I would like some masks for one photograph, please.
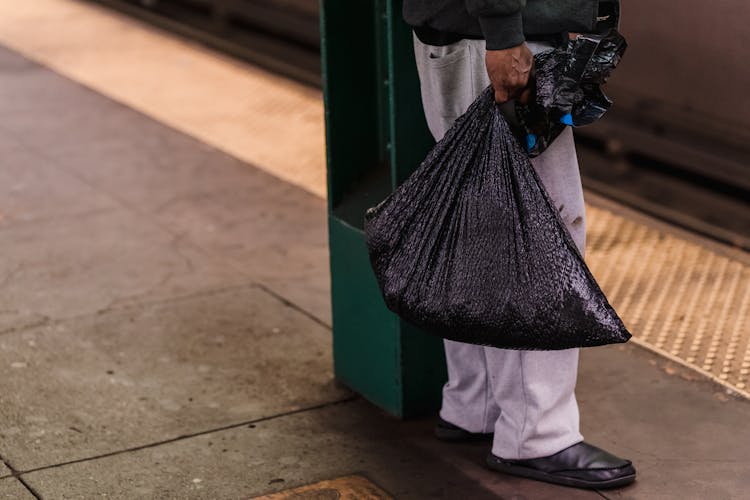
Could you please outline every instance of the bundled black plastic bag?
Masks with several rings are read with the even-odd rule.
[[[447,339],[502,348],[551,350],[601,345],[627,341],[630,335],[593,278],[529,160],[529,154],[513,134],[488,87],[428,155],[417,170],[385,200],[365,214],[365,229],[371,262],[388,307],[409,322]]]
[[[611,106],[611,102],[603,92],[601,88],[619,62],[627,46],[625,39],[617,30],[611,29],[602,34],[578,35],[574,40],[568,40],[559,48],[539,53],[534,57],[535,75],[534,95],[529,105],[516,104],[517,117],[523,129],[525,142],[530,158],[542,153],[567,126],[580,126],[589,124],[600,118]]]

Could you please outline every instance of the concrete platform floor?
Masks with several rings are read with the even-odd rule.
[[[633,487],[607,492],[585,492],[501,476],[483,468],[485,445],[445,445],[431,438],[432,419],[398,422],[336,384],[332,377],[324,200],[6,50],[0,51],[0,292],[0,499],[174,498],[243,499],[352,474],[364,476],[395,498],[546,499],[608,498],[649,499],[744,499],[750,486],[750,405],[691,372],[631,345],[584,351],[579,388],[584,433],[590,441],[635,460],[640,480]]]

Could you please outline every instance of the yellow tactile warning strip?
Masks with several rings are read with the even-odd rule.
[[[586,261],[609,299],[633,334],[632,341],[700,372],[750,399],[750,265],[738,259],[604,209],[588,206],[587,210],[588,228]]]
[[[394,498],[364,477],[355,475],[323,481],[317,483],[254,498],[254,500],[377,500],[389,500]]]

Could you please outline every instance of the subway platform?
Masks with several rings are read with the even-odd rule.
[[[0,500],[47,499],[287,499],[291,498],[412,499],[744,499],[750,489],[750,260],[746,253],[707,241],[588,193],[589,265],[635,335],[630,344],[583,351],[578,391],[585,439],[635,461],[639,474],[636,485],[615,491],[579,491],[496,474],[483,467],[486,444],[444,445],[432,437],[433,418],[398,421],[335,382],[332,371],[322,103],[320,93],[158,31],[91,4],[67,0],[42,0],[20,3],[4,2],[0,25],[0,467]]]

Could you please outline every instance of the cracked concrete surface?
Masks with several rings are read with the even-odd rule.
[[[198,261],[209,266],[222,259],[225,268],[256,280],[298,304],[325,323],[330,324],[328,268],[318,264],[328,258],[325,205],[324,201],[226,154],[164,126],[41,67],[17,62],[18,57],[5,56],[1,64],[8,69],[7,80],[21,80],[1,90],[7,99],[0,106],[5,121],[0,126],[5,133],[0,151],[9,150],[7,176],[15,178],[20,163],[39,165],[28,174],[27,191],[11,198],[0,224],[12,225],[21,210],[25,219],[36,217],[57,228],[56,220],[67,214],[80,217],[102,215],[98,220],[108,221],[106,210],[120,210],[124,217],[141,217],[140,231],[161,230],[162,236],[173,235],[177,244],[187,239],[189,246],[216,257]],[[116,243],[117,228],[96,228],[112,232],[110,238],[102,238],[102,243]],[[12,191],[19,181],[0,187],[0,196]],[[34,199],[46,194],[51,197],[39,208]],[[43,239],[48,231],[26,230]],[[212,270],[197,269],[194,274],[204,276]],[[44,177],[47,185],[34,183],[36,177]],[[54,115],[55,120],[39,120],[46,114]],[[76,230],[86,237],[85,225]],[[69,108],[59,104],[69,98]],[[143,257],[133,254],[134,263]],[[33,242],[34,249],[45,243]],[[111,277],[128,274],[109,273]]]
[[[17,470],[28,470],[56,462],[67,462],[208,429],[295,410],[347,397],[349,393],[333,384],[329,331],[252,285],[165,303],[152,303],[86,316],[8,335],[0,338],[0,367],[4,368],[2,404],[7,408],[0,429],[0,449]]]
[[[76,84],[9,51],[0,48],[0,215],[0,346],[0,452],[16,470],[27,471],[129,450],[271,416],[281,415],[350,397],[350,393],[332,381],[329,318],[325,206],[324,201]],[[0,486],[13,497],[21,482],[7,476]],[[58,498],[62,483],[38,493],[44,497]]]
[[[523,481],[498,479],[482,467],[482,446],[458,446],[442,457],[432,447],[434,441],[425,425],[406,425],[383,415],[368,404],[359,400],[261,422],[254,425],[220,432],[116,457],[32,473],[26,477],[33,486],[42,490],[51,485],[63,483],[67,474],[85,479],[58,490],[63,497],[88,498],[101,489],[106,471],[117,471],[105,481],[118,484],[114,498],[128,499],[128,492],[137,492],[150,498],[245,498],[319,480],[357,472],[364,473],[396,498],[466,498],[486,500],[524,492]],[[559,497],[559,488],[542,486],[535,489],[535,498],[552,500]],[[595,492],[566,491],[568,499],[601,499]],[[162,477],[170,477],[168,482],[159,482]],[[436,481],[439,476],[448,480]]]
[[[431,436],[433,418],[402,422],[386,415],[360,399],[348,400],[290,414],[285,414],[228,429],[223,429],[134,451],[31,472],[23,476],[36,491],[55,491],[61,498],[90,498],[104,490],[112,498],[245,498],[349,474],[364,474],[396,498],[470,498],[479,500],[496,498],[565,499],[741,499],[748,485],[747,469],[749,430],[742,427],[750,416],[750,406],[722,396],[711,383],[684,380],[689,374],[636,347],[607,347],[584,351],[579,389],[584,434],[591,442],[634,459],[639,469],[639,482],[627,489],[600,492],[578,491],[495,474],[482,466],[488,447],[483,443],[460,445],[440,443]],[[698,438],[709,432],[712,439]]]
[[[3,316],[4,327],[28,319],[60,319],[95,313],[115,305],[140,300],[153,300],[187,293],[196,289],[226,286],[247,281],[213,260],[203,258],[202,252],[158,228],[143,218],[127,210],[118,209],[42,221],[32,224],[7,224],[0,233],[0,247],[12,249],[0,263],[0,275],[4,284],[0,291],[0,300],[7,312]],[[152,262],[157,265],[150,266],[143,263]]]
[[[0,500],[32,500],[35,498],[33,494],[29,492],[20,481],[14,478],[6,478],[4,479],[0,479]]]

